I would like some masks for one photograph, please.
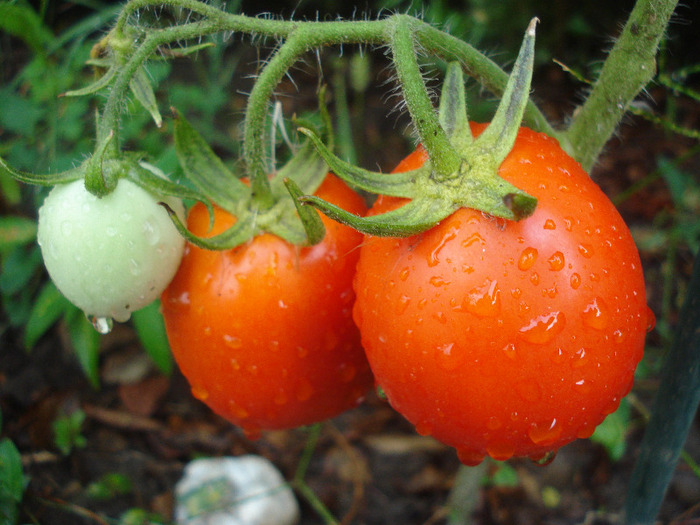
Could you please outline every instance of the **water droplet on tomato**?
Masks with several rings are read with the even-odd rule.
[[[463,464],[467,466],[476,466],[480,464],[483,460],[485,456],[484,454],[479,452],[479,451],[464,447],[461,447],[456,450],[459,461]]]
[[[572,289],[576,289],[580,286],[581,282],[581,278],[579,274],[574,272],[571,276],[570,279],[570,285]]]
[[[594,251],[591,245],[583,243],[582,243],[578,245],[578,250],[581,255],[586,258],[590,258],[594,255]]]
[[[132,275],[137,276],[141,274],[142,270],[141,266],[139,262],[132,258],[129,261],[129,270]]]
[[[239,421],[245,420],[249,417],[249,413],[246,409],[239,405],[233,400],[229,400],[228,403],[229,407],[229,411],[234,418]]]
[[[576,435],[580,439],[586,439],[590,437],[594,432],[597,425],[590,422],[586,422],[579,428]]]
[[[589,362],[590,358],[590,353],[587,349],[582,347],[577,350],[574,355],[574,359],[571,364],[573,368],[580,368],[585,366]]]
[[[492,317],[497,315],[500,311],[501,302],[500,301],[500,291],[497,285],[497,282],[487,279],[483,285],[470,290],[464,298],[461,304],[456,307],[455,310],[468,312],[481,317]]]
[[[192,385],[191,390],[193,396],[197,399],[204,402],[208,399],[210,394],[207,389],[200,385]]]
[[[516,355],[516,347],[514,343],[508,343],[503,349],[504,352],[507,357],[511,359],[514,359]]]
[[[408,307],[411,301],[411,298],[407,296],[403,295],[399,298],[399,299],[396,305],[395,311],[396,315],[400,315],[404,313]]]
[[[599,297],[595,297],[592,302],[587,305],[582,314],[584,324],[587,326],[596,330],[602,330],[606,328],[609,320],[609,309],[603,300]]]
[[[435,348],[435,358],[439,367],[447,371],[452,371],[459,367],[462,363],[459,355],[454,350],[454,343],[448,343]]]
[[[449,285],[450,281],[445,280],[442,276],[436,275],[437,276],[432,276],[429,280],[430,284],[436,287],[440,287],[442,286]]]
[[[538,466],[546,466],[552,463],[556,457],[558,451],[552,450],[538,456],[531,456],[530,458],[533,463]]]
[[[307,379],[303,378],[300,381],[296,391],[296,399],[302,402],[310,399],[314,393],[314,389],[310,382]]]
[[[303,358],[307,356],[309,352],[307,348],[299,346],[297,348],[297,355],[301,358]]]
[[[92,316],[88,316],[88,319],[91,323],[93,327],[99,334],[104,335],[110,333],[113,327],[113,319],[108,317]]]
[[[161,234],[160,229],[156,220],[154,216],[150,216],[149,218],[144,221],[142,228],[142,232],[148,244],[152,246],[156,245],[160,239]]]
[[[230,363],[233,370],[236,371],[240,370],[241,366],[237,359],[235,358],[231,358]]]
[[[532,424],[528,430],[528,434],[532,442],[539,445],[550,444],[555,443],[560,437],[562,433],[562,426],[558,423],[556,418],[553,418],[551,422],[542,424]]]
[[[456,230],[453,228],[445,234],[428,256],[427,261],[428,266],[433,267],[440,263],[440,253],[447,243],[454,239],[456,236]]]
[[[106,227],[105,232],[108,237],[113,238],[117,236],[118,232],[117,228],[115,226],[109,225],[111,226]]]
[[[517,264],[519,269],[524,271],[530,269],[535,263],[538,255],[538,251],[533,247],[528,247],[523,250],[521,254]]]
[[[566,322],[565,315],[561,312],[557,311],[547,314],[541,315],[531,320],[529,324],[521,328],[519,331],[521,338],[528,342],[535,344],[544,344],[550,341],[563,330]]]
[[[522,381],[515,384],[515,390],[520,398],[529,403],[533,403],[538,402],[542,396],[541,386],[537,383],[532,381]],[[510,415],[512,417],[517,417],[517,412]]]
[[[242,344],[242,342],[240,338],[235,336],[232,336],[226,333],[223,337],[224,342],[225,346],[226,346],[233,349],[237,349],[241,348]]]
[[[418,434],[422,436],[428,436],[432,434],[433,429],[431,424],[427,421],[423,421],[421,422],[420,422],[415,425],[415,429]]]
[[[647,305],[646,310],[646,330],[647,332],[651,332],[654,328],[656,323],[656,320],[655,315],[651,309]]]
[[[576,385],[577,391],[583,394],[588,394],[592,391],[592,387],[591,382],[586,380],[587,379],[580,379],[574,382],[575,387]]]
[[[280,391],[278,392],[277,392],[273,399],[274,404],[280,406],[287,404],[288,400],[286,393],[284,391]]]
[[[505,441],[501,442],[491,442],[487,445],[486,450],[488,455],[493,459],[499,461],[505,461],[511,458],[515,452],[515,448],[513,444],[512,444]]]
[[[402,269],[399,274],[399,277],[401,281],[406,281],[410,273],[410,268],[408,267],[406,267]]]
[[[461,243],[462,246],[466,248],[476,243],[483,245],[485,244],[485,241],[483,237],[477,232],[471,235]]]
[[[565,258],[563,252],[557,251],[552,254],[548,260],[550,270],[555,271],[559,271],[563,269],[565,265]]]
[[[492,431],[500,429],[502,427],[502,423],[500,419],[494,416],[491,416],[487,422],[487,428]]]
[[[546,230],[554,230],[556,229],[556,225],[554,221],[551,219],[547,219],[544,224],[543,228]]]
[[[613,340],[617,343],[623,343],[626,338],[627,332],[621,329],[618,329],[614,331],[613,336]]]
[[[446,324],[447,322],[447,317],[444,312],[440,311],[433,314],[432,317],[442,324]]]
[[[539,282],[539,276],[537,272],[533,272],[531,276],[530,275],[530,280],[533,285],[537,285]]]

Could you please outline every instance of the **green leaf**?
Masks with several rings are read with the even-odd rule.
[[[23,291],[42,264],[41,254],[38,245],[33,245],[27,248],[23,247],[18,247],[4,254],[2,261],[2,271],[0,274],[0,290],[4,294],[14,294]]]
[[[50,280],[41,290],[35,300],[28,320],[25,329],[25,338],[24,343],[27,350],[33,348],[36,343],[46,332],[66,311],[70,307],[70,303],[59,291]]]
[[[288,189],[303,225],[310,245],[315,245],[322,241],[325,235],[325,228],[321,219],[317,212],[313,207],[304,205],[298,200],[304,194],[292,179],[286,178],[283,180]]]
[[[226,211],[235,215],[239,211],[238,203],[247,200],[252,191],[229,170],[204,139],[187,121],[183,116],[174,110],[175,115],[174,138],[178,160],[187,178],[210,200]]]
[[[10,86],[0,89],[0,126],[21,136],[30,136],[34,134],[38,123],[45,114],[45,110],[41,105],[32,103],[25,98],[18,96]]]
[[[126,495],[132,492],[133,486],[131,479],[123,474],[114,472],[105,474],[96,481],[87,486],[86,492],[89,497],[96,500],[109,500],[122,495]]]
[[[165,328],[163,318],[160,312],[160,301],[156,300],[148,306],[133,313],[132,318],[138,336],[146,352],[151,358],[162,373],[169,376],[172,372],[173,362]]]
[[[0,251],[4,251],[14,247],[27,244],[36,238],[37,225],[36,221],[27,218],[15,216],[0,216]]]
[[[0,29],[13,35],[18,38],[22,39],[37,54],[44,54],[44,45],[50,42],[53,38],[51,32],[44,26],[40,17],[30,6],[8,2],[2,2],[0,5]]]
[[[132,78],[129,85],[132,92],[141,105],[150,113],[157,127],[162,127],[162,117],[159,111],[154,91],[147,73],[144,67],[140,67],[136,72]]]
[[[74,448],[81,448],[85,447],[87,443],[87,439],[81,434],[82,426],[86,417],[85,413],[81,410],[76,410],[70,414],[58,416],[52,423],[52,427],[54,434],[54,442],[63,455],[69,455]]]
[[[612,461],[620,461],[626,450],[626,442],[627,428],[629,420],[629,404],[624,398],[620,404],[618,410],[607,416],[605,420],[597,427],[590,439],[604,447],[608,455]]]
[[[65,92],[62,96],[71,97],[77,97],[92,94],[106,87],[112,80],[115,76],[118,68],[113,64],[103,75],[89,85],[79,89]]]
[[[6,438],[0,441],[0,502],[3,500],[9,500],[13,502],[20,502],[24,491],[26,480],[23,471],[21,460],[21,456],[15,445],[11,440]],[[1,519],[3,514],[0,514]]]
[[[29,184],[33,184],[45,186],[52,186],[61,183],[70,182],[82,178],[85,173],[85,162],[78,166],[59,173],[37,174],[16,169],[12,167],[0,157],[0,174],[8,175],[19,181]]]
[[[98,332],[94,328],[92,324],[78,308],[70,308],[66,316],[66,321],[69,337],[79,362],[86,376],[94,388],[99,388],[99,373],[98,368],[99,346],[100,337]]]

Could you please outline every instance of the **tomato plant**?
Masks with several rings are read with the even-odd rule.
[[[128,180],[121,180],[112,193],[100,198],[87,191],[83,179],[55,186],[48,195],[39,211],[38,238],[47,270],[58,288],[70,301],[91,317],[126,321],[134,311],[146,306],[158,297],[176,272],[185,244],[163,208],[158,205],[159,199],[152,194]],[[184,214],[182,203],[175,198],[165,198],[166,202],[180,214]]]
[[[354,297],[352,283],[362,235],[344,226],[324,218],[326,234],[322,242],[311,247],[297,247],[272,234],[264,233],[231,250],[209,251],[188,244],[180,269],[162,297],[163,312],[174,357],[191,385],[193,394],[216,412],[254,435],[260,430],[294,427],[326,419],[358,404],[373,382],[351,314]],[[333,175],[328,175],[316,193],[360,214],[367,210],[360,197]],[[209,218],[205,206],[195,205],[188,218],[188,228],[196,235],[215,235],[235,223],[235,217],[220,209],[216,209],[214,229],[209,232]]]
[[[521,127],[513,149],[502,164],[499,175],[538,198],[536,213],[518,222],[504,221],[464,207],[428,232],[405,238],[368,238],[362,248],[355,285],[357,297],[354,313],[374,375],[394,407],[415,425],[419,433],[431,435],[457,449],[463,463],[476,464],[487,454],[500,461],[515,455],[540,459],[573,439],[588,437],[607,414],[613,412],[632,386],[634,370],[642,356],[647,325],[652,321],[645,301],[644,280],[637,250],[628,229],[610,201],[574,160],[564,153],[554,139]],[[397,172],[415,169],[428,159],[421,147],[396,167]],[[403,205],[403,199],[379,197],[369,214],[385,212]],[[485,126],[473,125],[476,135]]]

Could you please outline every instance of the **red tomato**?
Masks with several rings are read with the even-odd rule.
[[[312,247],[296,247],[271,234],[263,234],[230,251],[209,251],[188,245],[179,271],[162,296],[162,308],[173,354],[182,372],[189,381],[194,395],[223,417],[240,426],[252,437],[264,429],[290,428],[330,418],[360,403],[373,381],[351,313],[354,297],[352,285],[362,234],[323,217],[326,233],[324,241]],[[335,176],[329,174],[316,194],[359,215],[367,211],[362,199]],[[189,214],[188,227],[196,235],[216,235],[231,226],[236,219],[220,209],[216,209],[214,229],[209,233],[209,217],[205,206],[195,205]]]
[[[415,425],[416,429],[456,448],[462,463],[478,464],[486,454],[501,461],[513,456],[552,457],[551,452],[574,439],[588,437],[607,414],[613,412],[632,386],[634,371],[642,356],[647,325],[653,321],[645,301],[644,279],[638,252],[628,229],[611,202],[581,168],[549,137],[521,127],[514,147],[498,172],[506,180],[537,197],[539,204],[533,216],[519,222],[503,221],[464,207],[426,233],[402,239],[367,237],[362,249],[355,282],[357,297],[354,313],[374,375],[393,407]],[[420,147],[396,168],[396,172],[414,169],[423,164],[428,156]],[[377,214],[401,206],[403,199],[380,197],[369,213]],[[474,125],[477,134],[485,125]]]

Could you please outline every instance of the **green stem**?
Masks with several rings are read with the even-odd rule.
[[[456,61],[460,63],[465,73],[473,78],[486,89],[496,95],[503,95],[508,81],[508,74],[495,63],[469,44],[455,37],[445,33],[425,23],[419,22],[414,22],[416,40],[428,55],[436,56],[448,62]],[[542,113],[533,102],[529,101],[526,108],[524,118],[525,124],[535,130],[556,138],[566,147],[566,137],[560,132],[554,129]]]
[[[424,83],[414,49],[413,30],[412,23],[414,19],[406,15],[395,15],[395,26],[391,36],[391,44],[394,62],[404,97],[413,122],[418,132],[420,139],[427,151],[437,174],[448,175],[457,171],[461,163],[461,158],[451,144],[444,130],[440,125],[437,113],[431,101]]]
[[[631,525],[650,525],[654,523],[695,415],[700,401],[700,257],[696,254],[692,278],[688,286],[670,351],[663,366],[660,385],[653,405],[651,417],[647,426],[628,490],[626,505],[626,524]]]
[[[656,71],[655,58],[658,46],[678,0],[638,0],[621,34],[606,60],[599,77],[586,101],[574,117],[566,133],[568,140],[572,146],[574,158],[580,162],[585,170],[589,171],[594,165],[604,146],[612,135],[633,100],[654,76]]]

